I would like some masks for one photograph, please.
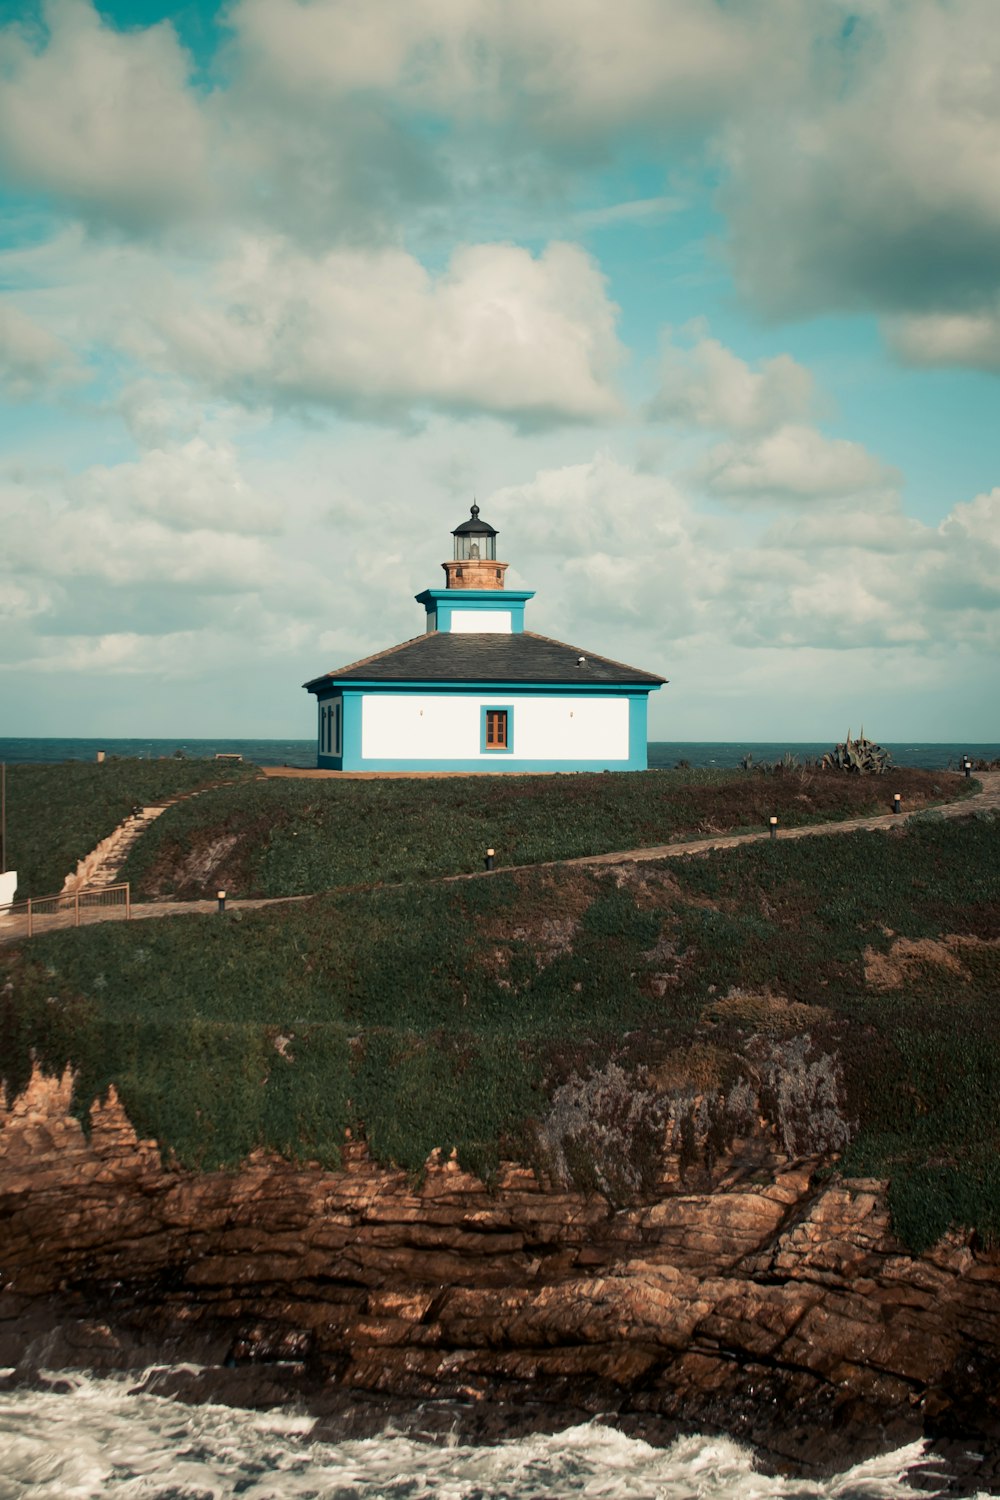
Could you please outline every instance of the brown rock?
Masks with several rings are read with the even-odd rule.
[[[544,1189],[528,1169],[505,1163],[492,1195],[452,1159],[435,1153],[418,1188],[401,1172],[374,1165],[360,1142],[347,1142],[341,1171],[304,1167],[258,1152],[238,1172],[195,1174],[164,1165],[156,1142],[139,1140],[113,1091],[92,1109],[89,1140],[71,1114],[72,1080],[35,1071],[26,1092],[0,1109],[0,1360],[30,1372],[42,1360],[109,1370],[189,1358],[220,1367],[217,1381],[193,1377],[170,1388],[197,1400],[246,1386],[220,1364],[271,1366],[269,1391],[345,1402],[347,1430],[362,1430],[361,1398],[452,1402],[469,1431],[510,1433],[517,1409],[565,1422],[589,1413],[611,1414],[630,1430],[667,1437],[684,1428],[723,1430],[760,1445],[785,1467],[846,1461],[926,1432],[972,1437],[1000,1418],[1000,1262],[955,1234],[922,1257],[909,1257],[891,1236],[883,1186],[875,1182],[814,1184],[813,1163],[782,1163],[765,1140],[741,1143],[714,1170],[712,1192],[674,1191],[647,1205],[612,1214],[604,1200]],[[772,1182],[751,1181],[747,1165],[774,1162]],[[662,1180],[681,1186],[677,1162],[666,1161]]]

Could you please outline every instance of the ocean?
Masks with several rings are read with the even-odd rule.
[[[97,1378],[79,1374],[59,1377],[57,1389],[17,1389],[0,1393],[0,1500],[223,1500],[239,1496],[247,1500],[570,1500],[783,1500],[897,1500],[940,1493],[925,1470],[919,1489],[906,1477],[921,1460],[922,1444],[914,1444],[819,1480],[775,1478],[757,1471],[750,1451],[725,1438],[692,1436],[659,1449],[598,1424],[579,1425],[555,1434],[474,1447],[443,1441],[431,1444],[391,1431],[363,1440],[332,1442],[313,1436],[314,1418],[284,1410],[250,1411],[210,1405],[188,1406],[135,1389],[139,1381],[123,1376]]]
[[[153,758],[169,757],[179,753],[192,758],[211,758],[218,754],[240,754],[245,760],[263,766],[312,767],[315,763],[315,740],[227,739],[0,738],[0,760],[9,764],[58,762],[68,760],[92,761],[102,749],[106,756]],[[654,768],[671,767],[684,760],[693,767],[735,768],[748,753],[757,762],[774,762],[788,752],[801,761],[814,760],[833,747],[830,743],[768,742],[653,742],[648,745],[649,765]],[[963,755],[986,760],[1000,759],[1000,744],[936,743],[905,742],[885,745],[898,766],[934,769],[957,768]]]

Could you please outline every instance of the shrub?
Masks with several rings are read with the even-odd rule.
[[[793,1157],[841,1153],[846,1148],[853,1132],[845,1114],[845,1091],[841,1069],[837,1057],[816,1048],[810,1035],[804,1034],[781,1041],[769,1040],[759,1044],[748,1054],[758,1070],[761,1111],[775,1126],[786,1154]]]
[[[614,1061],[604,1067],[581,1078],[575,1074],[554,1092],[548,1114],[536,1128],[537,1151],[544,1170],[558,1184],[604,1195],[612,1205],[621,1206],[654,1189],[662,1158],[665,1117],[664,1103],[648,1073],[643,1068],[629,1075]]]

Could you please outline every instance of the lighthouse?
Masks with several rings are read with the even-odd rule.
[[[525,610],[535,591],[505,588],[506,563],[497,559],[497,533],[473,503],[469,517],[453,529],[453,556],[442,563],[446,586],[424,590],[415,599],[425,610],[425,630],[419,635],[303,684],[318,702],[318,768],[347,771],[551,772],[646,769],[648,695],[664,684],[664,678],[579,647],[535,634],[525,628]]]

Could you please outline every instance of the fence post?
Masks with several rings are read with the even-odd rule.
[[[79,891],[77,890],[74,894],[74,898],[75,920],[74,925],[79,928],[80,922],[80,914]]]
[[[30,939],[32,935],[32,902],[31,898],[28,898],[27,903],[27,935]]]
[[[131,916],[130,889],[130,882],[125,882],[125,889],[126,920],[130,920]]]

